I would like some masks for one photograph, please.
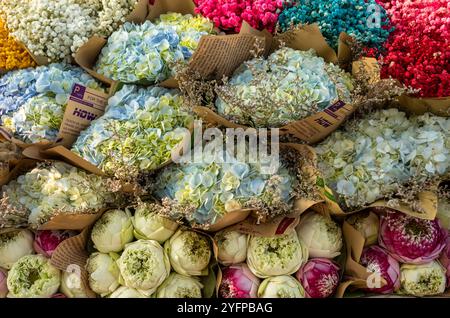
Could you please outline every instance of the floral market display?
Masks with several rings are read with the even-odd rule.
[[[222,149],[221,140],[218,138],[206,145],[200,157],[194,162],[181,163],[167,167],[157,175],[154,193],[168,209],[163,214],[174,220],[186,221],[191,226],[207,229],[229,213],[237,210],[250,208],[258,210],[259,218],[270,218],[291,212],[294,201],[302,187],[303,183],[297,176],[298,163],[289,165],[287,160],[283,161],[273,169],[266,169],[271,163],[264,158],[258,157],[253,161],[247,161],[238,154],[236,148],[232,154],[230,149]],[[249,143],[245,142],[245,153],[249,154],[250,148]]]
[[[255,298],[328,298],[379,298],[450,297],[450,117],[447,112],[450,82],[450,4],[448,0],[297,0],[293,1],[271,0],[0,0],[0,298],[147,298]]]
[[[448,48],[450,44],[450,3],[446,0],[431,0],[415,1],[387,0],[378,2],[386,8],[395,29],[385,44],[385,51],[380,59],[382,65],[381,76],[386,77],[391,76],[402,83],[415,89],[418,97],[450,97],[450,52]]]
[[[380,47],[387,39],[391,30],[389,23],[389,17],[383,7],[377,4],[376,0],[337,0],[333,1],[319,0],[300,0],[296,1],[287,1],[284,8],[279,17],[279,24],[282,30],[287,30],[293,25],[317,24],[330,46],[337,48],[341,32],[344,32],[351,36],[364,46],[373,47]]]
[[[19,1],[1,0],[0,5],[0,11],[5,17],[6,25],[12,35],[19,40],[36,56],[44,57],[52,62],[65,60],[69,61],[72,55],[93,35],[108,36],[121,24],[125,21],[126,16],[131,13],[137,2],[136,0],[116,0],[112,1],[92,0],[65,0],[57,1],[41,0]]]
[[[280,127],[290,122],[300,120],[323,110],[338,101],[351,102],[351,94],[353,87],[351,76],[332,63],[327,63],[312,50],[306,51],[300,51],[285,47],[271,54],[267,59],[261,58],[256,58],[246,62],[239,68],[227,83],[217,89],[218,97],[215,104],[218,113],[233,122],[244,125],[255,127]]]
[[[446,269],[448,256],[448,231],[442,227],[438,219],[432,220],[419,219],[402,213],[387,209],[380,216],[379,220],[371,217],[362,217],[367,227],[372,227],[369,223],[379,224],[378,240],[368,242],[367,240],[359,262],[371,272],[379,274],[386,283],[382,286],[368,286],[367,292],[379,294],[397,293],[403,295],[420,296],[432,296],[444,293],[447,283]]]
[[[87,262],[86,267],[89,277],[89,287],[97,294],[103,297],[118,298],[146,298],[150,297],[163,298],[202,298],[204,286],[201,281],[202,277],[212,274],[209,268],[210,261],[213,256],[211,240],[203,234],[187,229],[179,229],[160,242],[152,239],[142,239],[139,235],[133,238],[133,225],[131,212],[127,210],[109,210],[95,224],[92,230],[91,237],[97,251],[91,254]],[[153,203],[145,203],[138,209],[148,209],[147,214],[155,213],[156,207]],[[149,235],[155,234],[160,230],[156,228]]]
[[[329,186],[337,193],[339,203],[346,207],[353,209],[364,207],[380,199],[389,199],[394,207],[399,201],[414,205],[415,199],[410,197],[420,191],[428,190],[431,184],[426,182],[447,174],[450,168],[450,122],[448,118],[436,116],[428,113],[420,116],[408,115],[396,109],[388,109],[375,111],[362,118],[353,120],[315,147],[318,157],[318,166]],[[412,183],[416,186],[407,187],[407,183]]]
[[[0,71],[7,71],[15,69],[21,69],[29,67],[35,66],[35,63],[32,58],[22,45],[15,40],[9,33],[5,25],[4,21],[0,18]]]
[[[201,36],[214,33],[213,25],[208,19],[197,16],[185,15],[178,13],[168,13],[160,16],[154,23],[146,21],[142,24],[137,24],[126,22],[108,38],[108,43],[103,47],[95,68],[97,72],[111,79],[127,83],[145,83],[152,84],[161,82],[175,75],[174,68],[177,62],[188,61],[197,47]]]
[[[183,107],[183,99],[177,90],[170,90],[158,87],[142,88],[135,86],[126,85],[110,98],[104,115],[92,123],[89,128],[82,132],[73,146],[72,150],[86,160],[97,166],[109,175],[113,175],[122,179],[135,177],[141,172],[148,172],[167,162],[171,157],[171,150],[190,135],[188,129],[193,122],[193,118]]]
[[[335,292],[341,279],[340,266],[332,259],[340,254],[343,242],[342,233],[339,225],[329,218],[313,212],[300,217],[300,223],[296,229],[276,236],[268,237],[249,235],[230,229],[221,230],[214,238],[218,247],[218,259],[222,267],[222,278],[218,290],[219,298],[322,298],[331,297]],[[333,247],[338,252],[330,252]]]
[[[2,190],[0,224],[4,227],[11,227],[29,224],[32,228],[36,228],[50,220],[53,216],[68,214],[90,214],[95,213],[113,203],[117,200],[118,195],[110,191],[106,179],[96,175],[91,174],[62,162],[55,162],[48,164],[43,164],[5,185]]]
[[[244,21],[254,28],[260,30],[266,29],[270,32],[274,32],[278,20],[278,16],[283,6],[283,0],[194,0],[196,6],[196,12],[199,13],[213,21],[215,26],[223,31],[239,33],[241,26]]]
[[[66,105],[74,84],[78,83],[87,87],[101,90],[100,84],[80,68],[67,64],[54,63],[47,66],[42,66],[34,69],[30,68],[7,73],[0,80],[0,112],[3,126],[11,131],[16,138],[28,143],[33,143],[46,140],[55,141],[63,118]]]

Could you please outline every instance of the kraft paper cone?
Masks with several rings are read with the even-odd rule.
[[[156,0],[153,5],[149,5],[147,0],[140,0],[137,4],[135,8],[126,19],[127,22],[132,22],[136,24],[141,24],[148,20],[153,22],[156,19],[162,14],[170,12],[175,12],[183,14],[190,14],[195,15],[195,3],[191,0]],[[115,81],[107,77],[96,72],[94,69],[101,51],[108,41],[104,37],[93,36],[75,53],[75,62],[93,77],[103,82],[111,85],[115,83]],[[170,78],[158,84],[158,86],[169,88],[178,88],[178,83],[174,78]],[[145,85],[149,83],[141,83]]]
[[[316,24],[303,26],[299,29],[280,34],[274,37],[267,32],[254,30],[248,24],[244,24],[239,34],[230,36],[207,36],[203,37],[198,48],[189,64],[190,70],[208,80],[220,80],[225,76],[229,77],[244,62],[253,58],[252,52],[261,40],[265,45],[265,52],[271,53],[283,43],[288,47],[298,50],[307,50],[313,48],[326,62],[349,64],[351,60],[351,51],[345,43],[349,36],[341,33],[341,41],[340,50],[338,54],[328,45]],[[280,135],[290,134],[307,143],[312,144],[320,141],[336,130],[356,109],[356,105],[346,104],[341,101],[337,101],[332,105],[322,111],[301,120],[291,122],[279,129]],[[233,123],[219,115],[209,108],[200,105],[192,108],[194,112],[208,122],[230,128],[251,128],[246,126]],[[362,64],[367,64],[366,60]]]
[[[402,109],[414,114],[421,115],[427,112],[430,112],[439,116],[446,117],[450,117],[450,97],[438,98],[417,98],[405,95],[401,95],[398,99],[400,105]]]
[[[74,269],[78,269],[81,276],[81,282],[86,293],[91,298],[95,298],[96,296],[94,292],[89,287],[88,278],[88,274],[85,268],[86,263],[88,258],[88,254],[85,249],[89,236],[90,229],[86,228],[78,235],[67,239],[60,243],[52,255],[51,262],[55,267],[63,271]]]
[[[249,218],[235,225],[224,230],[226,231],[237,231],[246,234],[255,236],[268,237],[272,237],[283,234],[295,229],[299,222],[299,215],[295,214],[292,214],[287,216],[281,216],[268,221],[264,223],[257,223],[257,219],[253,218]]]

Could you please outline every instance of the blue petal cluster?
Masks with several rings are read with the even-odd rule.
[[[99,89],[101,88],[98,82],[80,68],[71,65],[59,63],[55,63],[47,66],[14,71],[7,74],[0,79],[0,112],[2,125],[8,128],[14,133],[16,137],[26,142],[37,142],[43,140],[52,140],[56,137],[64,112],[68,97],[74,84],[78,83],[94,89]]]
[[[380,47],[387,39],[391,30],[389,26],[389,19],[384,9],[373,0],[298,0],[294,5],[286,3],[286,7],[279,16],[279,25],[284,32],[292,25],[318,23],[322,33],[332,48],[337,48],[340,33],[344,32],[353,37],[358,41],[368,47]]]

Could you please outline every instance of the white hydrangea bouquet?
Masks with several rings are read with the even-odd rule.
[[[447,174],[450,170],[450,119],[433,115],[428,113],[420,116],[408,115],[396,109],[377,110],[361,119],[354,119],[314,148],[319,156],[318,167],[327,183],[338,195],[338,201],[348,207],[354,209],[363,207],[383,198],[392,199],[391,204],[396,203],[395,197],[404,192],[418,192],[434,178]],[[409,193],[403,193],[406,201]]]
[[[18,226],[28,224],[32,227],[36,228],[48,221],[54,216],[62,214],[72,214],[95,213],[118,200],[118,196],[110,191],[106,179],[96,175],[90,174],[62,162],[56,162],[49,164],[43,164],[5,185],[2,189],[0,224],[6,227]]]
[[[73,146],[72,151],[101,169],[109,175],[113,175],[121,179],[134,178],[141,172],[148,172],[171,160],[171,150],[181,143],[184,139],[190,136],[189,128],[193,123],[193,117],[183,109],[183,99],[177,90],[170,90],[158,87],[144,88],[134,86],[124,85],[109,101],[104,115],[92,123],[89,128],[82,132]]]
[[[286,47],[277,50],[266,59],[262,57],[258,57],[246,62],[237,69],[229,81],[216,89],[218,97],[214,103],[218,113],[234,123],[255,127],[282,127],[290,122],[303,119],[328,107],[338,101],[350,102],[353,83],[351,76],[334,64],[325,62],[323,58],[316,55],[315,50],[301,51]]]
[[[175,75],[174,67],[177,62],[188,61],[197,47],[201,36],[214,33],[213,24],[207,19],[199,16],[185,15],[178,13],[162,14],[154,23],[146,21],[142,24],[136,24],[127,22],[109,37],[108,42],[103,48],[96,65],[97,72],[111,79],[127,83],[135,83],[152,84],[161,82]]]

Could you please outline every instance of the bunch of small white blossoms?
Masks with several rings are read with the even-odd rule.
[[[353,89],[353,82],[351,76],[334,64],[325,62],[323,58],[316,55],[315,50],[300,51],[284,47],[272,53],[267,59],[259,57],[246,62],[237,69],[229,82],[217,89],[217,98],[215,105],[219,114],[236,123],[256,127],[280,127],[292,121],[300,120],[324,109],[340,100],[347,103],[351,101],[351,93]]]
[[[113,203],[118,199],[117,195],[108,190],[107,179],[83,171],[62,162],[55,162],[50,165],[46,164],[40,165],[31,171],[10,182],[2,188],[0,223],[6,227],[20,226],[28,223],[32,227],[38,227],[49,220],[54,216],[60,214],[74,214],[95,213]]]
[[[41,0],[20,1],[16,0],[0,0],[0,6],[11,34],[19,40],[36,56],[46,57],[51,61],[69,60],[71,55],[94,35],[107,36],[124,21],[126,16],[132,11],[137,1],[131,0],[102,1],[98,0],[61,0],[57,1]]]
[[[400,195],[402,191],[419,192],[418,187],[426,187],[426,182],[450,172],[450,118],[440,117],[427,113],[420,116],[408,115],[396,109],[389,109],[375,111],[364,118],[351,121],[340,130],[333,134],[315,148],[319,158],[318,166],[328,184],[338,195],[339,201],[350,208],[358,208],[363,207],[379,199],[390,198]],[[406,184],[412,184],[417,186],[404,189]],[[406,199],[410,197],[413,193],[404,193]]]

